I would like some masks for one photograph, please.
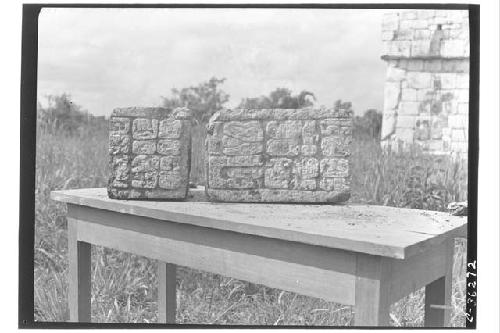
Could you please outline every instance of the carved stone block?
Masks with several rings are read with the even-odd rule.
[[[114,110],[110,118],[109,135],[110,176],[108,184],[108,194],[111,199],[183,199],[187,196],[189,178],[191,141],[191,118],[189,110],[182,108],[172,110],[164,108],[119,108]]]
[[[346,201],[350,198],[349,148],[352,138],[352,110],[347,102],[332,109],[323,108],[285,109],[222,110],[213,116],[208,125],[208,136],[206,142],[207,154],[207,181],[206,192],[209,199],[215,201],[244,202],[261,202],[334,203]]]

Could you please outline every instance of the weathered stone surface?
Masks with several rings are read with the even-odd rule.
[[[301,147],[301,151],[302,155],[307,156],[313,156],[317,154],[318,148],[317,150],[317,145],[302,145]]]
[[[232,168],[226,168],[225,170],[225,174],[229,178],[242,178],[255,179],[262,178],[263,176],[263,168],[257,167],[234,167]]]
[[[209,137],[208,140],[218,140],[222,134],[222,152],[226,155],[253,155],[263,152],[263,146],[262,142],[263,138],[263,132],[262,125],[257,121],[250,121],[246,122],[236,121],[231,121],[226,123],[222,126],[218,124],[213,125],[215,128],[214,137]],[[221,126],[223,129],[221,134],[220,131]],[[212,146],[209,148],[218,148]],[[215,150],[216,153],[219,150]]]
[[[347,177],[349,172],[348,160],[344,158],[326,158],[321,160],[320,165],[320,172],[323,177]]]
[[[126,118],[117,117],[113,117],[110,121],[110,135],[123,134],[129,134],[130,126],[130,119]]]
[[[135,140],[134,142],[133,140],[132,152],[135,154],[154,154],[156,150],[156,141],[154,140],[143,140],[145,141],[139,140]]]
[[[349,199],[349,146],[352,135],[352,112],[350,103],[340,103],[333,109],[315,109],[311,108],[286,110],[223,110],[213,116],[208,125],[206,145],[208,154],[206,191],[209,198],[216,201],[273,202],[340,202]],[[321,181],[331,183],[327,190],[319,188]],[[321,168],[320,164],[321,160],[325,160]]]
[[[295,156],[299,154],[300,150],[299,143],[299,139],[282,139],[284,140],[276,139],[271,139],[267,142],[266,151],[269,155],[278,156]]]
[[[262,143],[255,142],[253,143],[248,142],[246,143],[239,141],[223,140],[223,153],[227,155],[252,155],[260,153],[263,151],[263,147]]]
[[[447,58],[468,56],[468,47],[463,44],[468,44],[469,40],[468,23],[468,16],[467,11],[447,10],[412,10],[406,14],[384,17],[382,25],[382,39],[385,44],[384,56],[399,57],[407,57],[411,55],[413,57],[429,57],[437,54],[431,51],[435,49],[438,55]],[[408,54],[407,48],[411,49],[411,53]],[[416,15],[418,19],[412,19],[412,17]],[[401,44],[404,42],[408,44]]]
[[[132,187],[139,188],[153,188],[156,186],[159,167],[159,157],[157,156],[138,155],[132,160],[131,171],[131,181]]]
[[[302,132],[302,122],[297,120],[288,120],[286,121],[280,121],[282,122],[275,121],[271,121],[267,124],[266,128],[266,132],[269,138],[276,139],[299,139]]]
[[[416,121],[416,117],[414,116],[399,115],[397,119],[397,126],[403,128],[415,128]]]
[[[320,189],[327,191],[333,191],[335,190],[334,183],[334,179],[332,178],[322,178],[319,185],[320,187]]]
[[[321,145],[321,149],[324,156],[348,156],[350,153],[348,146],[350,142],[348,137],[338,136],[331,136],[322,138]]]
[[[108,184],[108,194],[111,198],[122,199],[184,199],[187,194],[189,174],[190,134],[191,123],[189,110],[183,108],[172,110],[161,108],[123,108],[114,110],[110,118],[109,139],[110,168],[111,172]]]
[[[467,129],[468,127],[468,118],[466,115],[460,114],[456,114],[458,115],[452,115],[448,116],[448,125],[450,128],[461,129]]]
[[[283,158],[276,158],[270,160],[265,171],[265,186],[268,188],[277,188],[286,189],[289,187],[292,176],[292,171],[294,167],[293,161],[291,159]]]
[[[133,139],[156,139],[158,132],[158,119],[138,118],[133,120]]]
[[[254,189],[244,190],[209,189],[207,193],[212,201],[231,202],[258,202],[281,203],[340,203],[349,200],[350,196],[350,190],[346,189],[346,184],[341,191],[331,190],[318,190],[314,191],[314,195],[310,195],[312,191],[296,190],[270,189],[265,188],[257,190]]]
[[[170,140],[166,139],[164,140],[158,140],[157,147],[157,151],[159,154],[166,155],[180,155],[181,153],[181,142],[178,140]]]
[[[128,180],[129,173],[130,169],[128,162],[129,162],[129,156],[127,155],[123,155],[121,156],[112,156],[111,159],[111,168],[113,175],[112,179],[115,180],[124,181]]]
[[[316,145],[319,139],[319,135],[317,132],[317,121],[313,120],[307,120],[309,121],[304,121],[304,124],[302,128],[302,142],[304,145],[308,145],[312,146]]]
[[[159,187],[165,189],[176,189],[180,187],[181,185],[181,181],[182,177],[180,177],[180,172],[178,171],[160,171],[159,176]]]
[[[240,156],[231,156],[227,157],[225,165],[229,166],[262,166],[263,164],[263,156],[261,155],[244,155]]]
[[[159,156],[158,156],[139,155],[134,158],[133,159],[131,164],[133,173],[139,173],[150,172],[155,171],[159,169]]]
[[[157,181],[158,171],[154,170],[155,171],[136,173],[132,173],[131,176],[132,177],[131,182],[132,187],[137,188],[152,189],[156,187],[157,183]]]
[[[240,121],[232,121],[225,124],[223,128],[223,133],[225,137],[233,138],[233,139],[244,142],[252,142],[261,141],[263,138],[263,131],[259,122],[255,121],[242,122]]]
[[[110,133],[109,138],[109,154],[111,155],[128,154],[130,150],[130,136],[125,134],[120,134]]]
[[[314,178],[318,177],[319,173],[319,163],[317,159],[315,158],[303,158],[299,163],[299,170],[300,176],[304,179]]]
[[[350,103],[345,103],[349,105],[343,105],[337,106],[333,109],[324,107],[316,108],[310,107],[299,109],[229,109],[216,113],[212,119],[215,122],[242,121],[252,120],[265,121],[298,120],[313,120],[329,118],[348,118],[352,116],[353,112]]]
[[[417,101],[417,90],[415,89],[410,88],[406,88],[401,90],[402,95],[401,98],[404,101]]]
[[[176,173],[180,173],[181,169],[181,160],[179,156],[165,156],[160,158],[160,165],[159,170],[162,171],[166,171]]]
[[[387,71],[384,95],[384,110],[381,141],[382,147],[408,147],[416,143],[426,151],[439,154],[448,154],[457,149],[462,153],[464,136],[452,130],[459,127],[467,132],[468,124],[459,123],[457,115],[467,117],[469,96],[469,34],[468,11],[464,10],[408,10],[385,16],[382,25],[382,39],[384,46],[382,58],[387,62]]]
[[[295,189],[308,191],[312,191],[317,189],[317,180],[315,179],[298,179],[296,182]]]
[[[397,108],[398,105],[401,99],[400,92],[401,94],[401,83],[398,81],[394,82],[388,82],[385,84],[384,93],[384,109],[390,110],[391,109]]]
[[[161,138],[177,139],[180,138],[182,131],[182,121],[180,120],[168,120],[164,119],[166,120],[161,120],[159,123],[159,128],[158,137]]]

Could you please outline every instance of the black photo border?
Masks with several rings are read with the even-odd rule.
[[[477,218],[479,131],[479,39],[480,5],[466,4],[314,4],[309,4],[24,4],[22,17],[20,121],[20,192],[19,215],[19,253],[18,328],[188,328],[300,328],[358,328],[360,327],[301,326],[225,325],[173,324],[93,323],[43,322],[34,322],[34,244],[36,147],[38,34],[38,16],[43,8],[231,8],[310,9],[430,9],[469,10],[470,46],[469,123],[468,176],[468,221],[466,291],[466,329],[475,329],[477,320],[476,306],[477,297]],[[379,329],[379,327],[369,327],[373,329]]]

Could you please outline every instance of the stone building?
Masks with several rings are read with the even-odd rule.
[[[455,153],[466,158],[468,147],[469,76],[469,31],[468,12],[461,10],[407,10],[388,13],[384,16],[382,27],[382,36],[384,47],[382,58],[387,64],[387,68],[384,93],[384,107],[381,140],[383,146],[399,149],[410,144],[417,144],[430,153],[445,154]]]

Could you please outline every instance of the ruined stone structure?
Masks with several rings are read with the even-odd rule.
[[[350,103],[345,103],[333,109],[320,108],[290,109],[257,109],[251,110],[241,109],[220,111],[212,117],[208,126],[207,149],[207,183],[206,192],[209,199],[217,201],[246,202],[344,202],[350,197],[349,145],[352,138],[352,112]]]
[[[384,18],[382,35],[384,46],[382,59],[387,62],[387,71],[384,96],[384,111],[381,138],[383,146],[390,146],[399,149],[410,144],[418,144],[426,151],[439,154],[455,153],[466,158],[468,146],[469,78],[469,35],[468,12],[457,10],[408,10],[386,14]]]
[[[123,199],[181,199],[187,196],[190,163],[191,137],[190,131],[191,123],[189,109],[179,109],[171,110],[163,108],[119,108],[114,110],[110,118],[109,139],[110,177],[108,185],[108,194],[110,198]]]

